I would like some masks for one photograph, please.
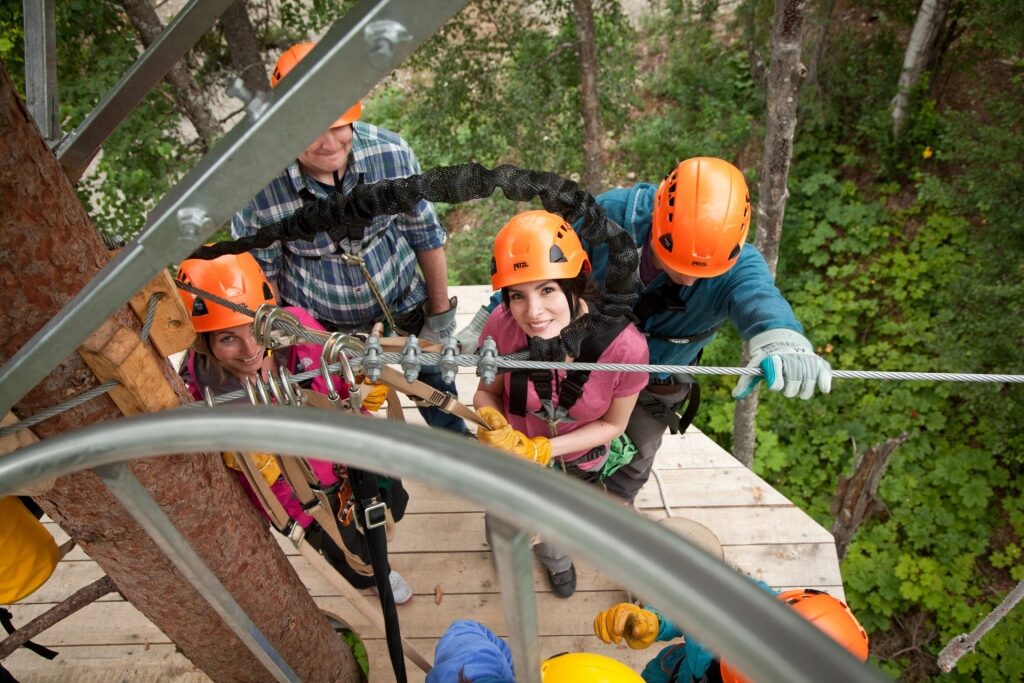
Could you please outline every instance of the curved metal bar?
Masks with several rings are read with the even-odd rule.
[[[675,622],[744,671],[755,672],[763,683],[880,683],[885,677],[859,662],[837,644],[747,580],[675,534],[576,481],[569,480],[441,430],[429,430],[391,422],[288,407],[219,407],[203,411],[173,411],[102,423],[36,443],[0,459],[0,495],[38,480],[139,457],[214,450],[286,451],[398,476],[407,476],[481,504],[508,522],[542,535],[624,585],[638,591]]]

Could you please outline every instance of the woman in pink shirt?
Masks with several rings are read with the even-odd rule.
[[[480,383],[473,404],[491,429],[480,429],[476,435],[481,442],[527,457],[544,466],[556,467],[588,483],[601,486],[601,475],[611,441],[624,433],[631,412],[648,379],[646,374],[614,371],[531,371],[508,372],[489,384]],[[492,287],[502,292],[502,304],[491,313],[480,338],[493,337],[500,356],[526,350],[532,337],[555,339],[570,323],[593,307],[583,297],[589,280],[590,262],[574,230],[563,218],[545,211],[529,211],[513,217],[496,235],[492,265]],[[646,340],[632,323],[624,324],[602,337],[584,340],[578,360],[570,357],[566,361],[646,364],[649,358]],[[551,586],[558,597],[570,597],[575,591],[576,573],[570,557],[542,541],[534,550],[548,571]]]

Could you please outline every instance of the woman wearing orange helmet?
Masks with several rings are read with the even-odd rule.
[[[600,486],[611,441],[623,433],[638,393],[647,382],[646,373],[572,371],[517,371],[502,375],[489,385],[481,382],[473,400],[479,414],[492,428],[477,432],[479,440],[547,466],[557,467],[582,480]],[[494,338],[500,355],[527,350],[532,338],[550,339],[559,336],[569,323],[592,307],[584,297],[591,265],[577,235],[563,218],[545,211],[529,211],[513,217],[496,236],[492,262],[492,288],[501,291],[502,304],[491,313],[480,336]],[[604,336],[583,340],[577,362],[646,363],[647,343],[634,325],[625,321]],[[548,572],[552,588],[559,597],[569,597],[575,591],[575,571],[570,557],[542,542],[534,548]]]
[[[251,317],[179,288],[179,293],[198,335],[182,366],[181,374],[194,399],[202,400],[205,387],[216,395],[242,390],[245,382],[266,378],[280,367],[296,374],[319,366],[322,345],[302,344],[271,351],[255,339]],[[208,259],[187,259],[180,264],[177,277],[181,282],[254,311],[264,304],[277,304],[262,269],[250,253]],[[373,587],[375,578],[357,573],[349,565],[344,553],[305,511],[270,454],[256,454],[255,459],[263,476],[290,519],[306,529],[305,539],[323,554],[336,570],[357,588]],[[340,481],[333,463],[309,459],[308,463],[324,489],[329,489]],[[388,490],[388,500],[395,522],[402,518],[408,496],[397,481]],[[411,588],[397,572],[391,572],[391,583],[397,604],[412,598]],[[252,503],[266,516],[257,495],[239,470],[233,454],[225,454],[225,462],[235,470]],[[324,328],[303,309],[289,307],[284,309],[297,318],[301,325],[322,332]],[[324,377],[319,375],[302,386],[309,390],[325,394],[330,392]],[[364,404],[379,407],[386,389],[381,384],[375,396],[364,399]],[[335,388],[343,398],[349,397],[346,383],[334,380]],[[353,537],[351,547],[356,554],[362,552],[358,538]],[[332,505],[339,496],[331,496]]]
[[[643,680],[647,683],[699,683],[717,681],[724,683],[750,683],[750,680],[725,661],[716,660],[697,640],[683,632],[663,615],[649,607],[643,608],[631,603],[621,603],[598,614],[594,622],[595,633],[603,642],[618,644],[624,640],[632,649],[643,649],[658,641],[667,641],[683,637],[684,643],[665,647],[643,670]],[[847,605],[835,597],[818,590],[803,588],[780,593],[776,597],[845,648],[860,661],[868,660],[868,636]],[[765,583],[756,582],[762,589],[775,593]]]
[[[732,323],[751,348],[751,366],[762,368],[767,388],[790,397],[812,398],[816,389],[825,394],[831,389],[830,364],[816,355],[793,311],[777,287],[762,255],[747,239],[752,217],[747,183],[739,169],[721,158],[697,157],[680,162],[660,184],[641,183],[629,188],[615,188],[595,197],[608,216],[632,237],[639,252],[640,295],[633,309],[638,328],[646,335],[651,364],[688,366],[698,364],[701,353],[724,324]],[[637,456],[606,479],[608,491],[632,501],[648,479],[666,429],[683,432],[699,406],[699,394],[691,376],[653,372],[630,417],[626,432],[637,448]],[[472,352],[487,314],[483,308],[457,336],[466,352]],[[587,249],[595,282],[603,284],[609,259],[606,246]],[[762,377],[741,377],[733,393],[735,398],[746,397]],[[487,308],[495,309],[499,302],[493,297]]]

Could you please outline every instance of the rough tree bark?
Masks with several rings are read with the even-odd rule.
[[[303,680],[357,680],[357,665],[347,648],[343,648],[262,521],[218,456],[174,456],[133,461],[132,471],[259,628]],[[63,171],[33,125],[4,68],[0,68],[0,202],[5,208],[0,230],[0,280],[5,286],[5,302],[0,311],[0,363],[5,363],[111,258]],[[265,681],[274,680],[90,471],[59,478],[53,490],[36,498],[44,510],[95,560],[127,599],[171,639],[183,654],[215,681]],[[77,353],[64,360],[13,409],[18,416],[30,415],[99,384]],[[32,428],[41,439],[72,429],[121,416],[111,399],[106,395]],[[127,306],[114,317],[124,326],[140,328]],[[188,394],[165,361],[167,377],[182,398]]]
[[[197,134],[203,152],[207,151],[220,131],[220,126],[206,104],[206,96],[193,80],[185,64],[180,61],[165,75],[165,80],[171,85],[177,107],[192,124]],[[148,48],[164,28],[163,24],[152,5],[146,0],[118,0],[131,22],[143,46]]]
[[[248,90],[254,94],[269,90],[269,83],[260,48],[260,42],[254,29],[247,10],[245,0],[238,0],[222,14],[219,23],[229,48],[232,65],[236,73],[242,80]]]
[[[929,64],[935,61],[934,53],[937,47],[939,36],[952,0],[923,0],[920,7],[907,47],[898,83],[897,92],[892,101],[892,110],[891,114],[893,139],[898,139],[905,123],[910,93],[919,81]]]
[[[573,0],[574,15],[576,20],[581,82],[582,111],[584,123],[584,185],[591,194],[599,194],[604,188],[602,149],[602,140],[603,136],[600,115],[600,101],[598,87],[598,62],[592,0]]]
[[[829,31],[834,10],[836,4],[836,0],[825,0],[824,5],[821,11],[821,17],[817,31],[818,35],[811,60],[808,66],[808,74],[807,81],[813,87],[818,88],[818,69],[825,50],[828,43]]]
[[[860,525],[877,510],[885,509],[876,494],[881,479],[895,450],[909,438],[908,433],[903,432],[900,436],[888,439],[884,443],[870,448],[856,458],[853,474],[849,477],[840,477],[831,512],[836,517],[832,530],[835,539],[839,559],[842,559],[848,546]]]
[[[797,117],[798,92],[807,72],[800,59],[805,0],[777,0],[774,11],[772,56],[766,79],[766,131],[764,156],[761,168],[757,212],[758,220],[755,244],[765,257],[770,271],[775,276],[778,259],[778,252],[785,207],[789,195],[787,184]],[[747,398],[738,402],[734,412],[733,455],[746,466],[752,466],[756,445],[756,421],[759,393],[756,389]],[[749,347],[744,343],[743,364],[749,363]]]

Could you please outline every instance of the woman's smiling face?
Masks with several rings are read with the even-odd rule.
[[[523,283],[508,287],[509,303],[509,311],[515,321],[528,337],[538,337],[544,339],[556,338],[571,321],[571,312],[569,302],[563,290],[555,280],[544,280]]]
[[[265,354],[266,348],[255,341],[252,326],[244,324],[237,326],[216,331],[211,333],[209,343],[212,354],[228,373],[240,379],[251,378],[257,374],[261,368]]]

